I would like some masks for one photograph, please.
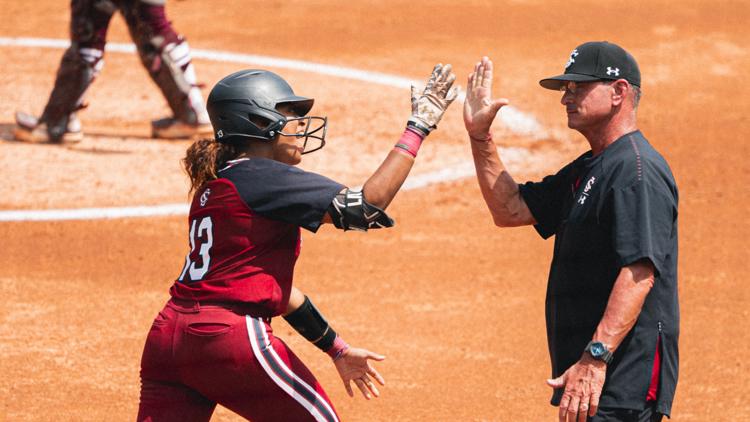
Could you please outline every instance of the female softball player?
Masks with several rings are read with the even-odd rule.
[[[330,223],[341,230],[364,230],[393,226],[393,221],[384,212],[410,171],[423,139],[432,131],[456,96],[450,65],[436,65],[422,93],[412,88],[412,114],[399,141],[361,190],[351,189],[322,176],[296,168],[303,154],[320,149],[325,143],[327,118],[307,115],[314,103],[311,98],[297,96],[285,80],[270,71],[246,70],[231,74],[218,82],[209,95],[207,107],[216,139],[197,141],[188,150],[184,162],[194,194],[188,221],[190,249],[181,272],[170,290],[171,298],[155,319],[147,338],[141,363],[141,391],[138,421],[208,421],[218,403],[253,421],[338,421],[338,417],[325,391],[306,367],[282,341],[273,335],[270,319],[281,314],[293,328],[331,357],[349,395],[353,396],[352,381],[367,399],[380,394],[372,379],[383,385],[384,380],[368,360],[382,361],[385,357],[364,349],[351,347],[338,335],[307,296],[292,286],[294,266],[300,251],[300,227],[316,233],[321,224]]]

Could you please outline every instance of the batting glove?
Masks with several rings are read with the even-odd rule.
[[[452,68],[450,64],[445,65],[437,64],[434,68],[429,78],[423,91],[420,94],[415,86],[411,85],[411,95],[412,113],[407,125],[412,128],[417,130],[426,136],[433,130],[437,128],[437,124],[441,119],[446,110],[455,99],[458,93],[458,87],[451,88],[456,78],[452,72]]]

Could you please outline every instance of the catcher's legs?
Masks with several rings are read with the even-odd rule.
[[[173,113],[172,117],[152,122],[153,137],[170,138],[180,138],[211,135],[212,131],[191,58],[189,45],[186,40],[174,31],[165,14],[164,0],[120,1],[120,9],[128,26],[130,34],[136,45],[142,63],[148,71],[150,76],[160,89]]]
[[[82,139],[80,124],[76,115],[77,111],[85,107],[84,94],[101,70],[103,63],[103,54],[108,25],[115,9],[111,1],[93,0],[71,0],[71,22],[70,27],[71,45],[64,54],[57,72],[55,84],[42,114],[38,119],[32,115],[20,112],[16,114],[16,138],[23,141],[40,142],[76,142]]]

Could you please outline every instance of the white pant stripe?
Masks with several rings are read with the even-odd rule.
[[[283,390],[291,396],[306,409],[312,414],[316,421],[325,422],[333,421],[338,422],[335,412],[331,408],[326,400],[321,396],[309,385],[295,374],[277,354],[271,345],[266,333],[262,319],[246,316],[246,323],[250,342],[255,356],[271,379]],[[314,404],[300,394],[290,385],[277,375],[267,360],[263,352],[267,348],[276,365],[284,371],[288,376],[301,385],[314,395],[317,402],[321,404],[330,415],[331,420],[324,415],[316,408]],[[258,341],[259,334],[263,341],[263,345]],[[258,329],[253,322],[253,321],[257,321]]]

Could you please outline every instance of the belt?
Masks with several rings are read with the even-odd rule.
[[[219,301],[201,301],[171,297],[170,302],[179,307],[194,313],[200,312],[201,307],[220,307],[231,311],[240,315],[247,315],[264,319],[267,323],[271,321],[272,314],[266,307],[253,303],[241,302]]]

